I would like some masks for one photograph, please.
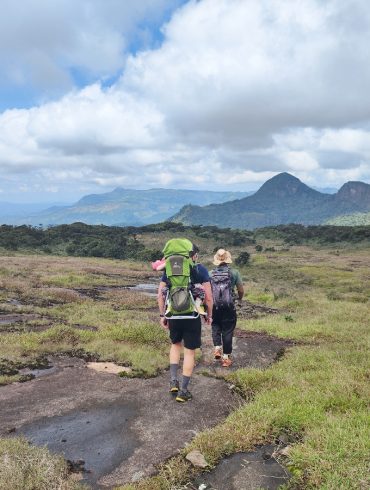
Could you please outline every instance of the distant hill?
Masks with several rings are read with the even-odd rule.
[[[39,212],[3,220],[3,223],[12,224],[48,225],[67,224],[78,222],[89,224],[96,224],[130,226],[140,226],[164,221],[180,210],[186,204],[204,205],[214,203],[219,203],[247,196],[251,192],[221,192],[190,190],[160,189],[138,190],[132,190],[117,188],[109,193],[87,195],[71,206],[55,206]]]
[[[0,218],[1,222],[4,218],[7,220],[11,220],[12,218],[25,216],[31,213],[37,213],[44,210],[47,207],[59,205],[60,207],[61,203],[57,204],[53,204],[37,203],[16,203],[4,201],[0,201]]]
[[[188,205],[184,207],[170,219],[176,222],[181,222],[187,225],[215,225],[221,227],[228,227],[246,229],[253,229],[261,227],[292,223],[304,224],[308,225],[321,224],[334,217],[347,214],[370,211],[370,185],[362,182],[347,182],[334,194],[321,193],[307,186],[297,178],[287,173],[280,173],[264,183],[256,193],[244,198],[221,204],[213,204],[206,206],[196,206]]]

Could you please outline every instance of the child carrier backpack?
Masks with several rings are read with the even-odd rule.
[[[231,272],[229,266],[222,266],[218,267],[211,272],[211,284],[213,299],[214,307],[219,308],[225,309],[230,308],[234,308],[234,299],[231,282]]]
[[[187,319],[200,316],[196,311],[194,299],[190,290],[191,284],[191,271],[193,266],[193,262],[190,257],[190,253],[194,247],[188,239],[171,239],[166,244],[163,250],[165,261],[165,268],[166,274],[169,284],[166,300],[166,307],[165,318]]]

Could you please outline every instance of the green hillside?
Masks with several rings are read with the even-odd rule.
[[[366,226],[370,225],[370,212],[366,213],[356,213],[348,215],[338,216],[327,221],[325,224],[337,226]]]

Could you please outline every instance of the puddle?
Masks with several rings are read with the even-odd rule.
[[[286,469],[277,462],[272,456],[275,446],[270,445],[261,447],[252,452],[242,453],[238,453],[226,458],[219,463],[215,469],[208,473],[202,474],[193,484],[189,489],[194,490],[200,489],[205,490],[255,490],[259,489],[276,490],[282,485],[288,481],[290,476]]]
[[[138,285],[128,287],[128,289],[141,292],[142,293],[148,296],[156,297],[157,295],[158,288],[158,284],[148,283],[143,283],[141,284],[136,284]]]
[[[81,296],[91,298],[95,300],[103,300],[100,294],[108,291],[129,290],[137,291],[144,294],[148,296],[157,296],[158,283],[143,283],[139,284],[118,285],[104,286],[100,286],[90,289],[74,288]]]
[[[17,306],[23,306],[23,302],[22,304],[19,300],[12,298],[13,299],[9,299],[8,302],[10,304]]]
[[[37,378],[50,374],[52,374],[56,372],[57,368],[56,366],[50,366],[52,367],[37,369],[23,368],[19,370],[19,374],[27,376],[32,374],[32,377]]]
[[[96,406],[64,415],[48,418],[44,418],[29,425],[24,426],[17,432],[22,434],[33,444],[40,446],[46,445],[53,453],[62,453],[68,461],[84,461],[84,480],[92,484],[97,488],[96,484],[99,478],[109,473],[119,464],[133,454],[137,444],[136,440],[129,425],[135,417],[134,407],[125,402],[108,405]]]

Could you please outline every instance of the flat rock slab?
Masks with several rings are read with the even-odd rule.
[[[276,490],[282,485],[287,482],[289,478],[289,474],[271,455],[274,450],[274,446],[266,446],[258,448],[256,451],[245,453],[238,453],[222,460],[216,468],[208,473],[203,473],[194,483],[189,489],[193,490],[201,488],[205,490],[258,490],[262,489],[271,490]]]
[[[120,378],[113,374],[101,373],[87,368],[86,363],[81,359],[60,358],[54,362],[55,372],[25,383],[16,383],[2,387],[0,391],[0,435],[25,435],[36,444],[45,444],[53,451],[62,452],[68,460],[85,460],[85,469],[92,473],[84,473],[85,479],[96,488],[111,488],[155,473],[157,465],[176,453],[199,432],[224,420],[237,401],[228,386],[224,381],[194,374],[191,384],[193,400],[185,404],[178,404],[168,392],[168,372],[154,379],[134,379]],[[223,399],[225,403],[215,404],[214,399]]]

